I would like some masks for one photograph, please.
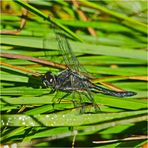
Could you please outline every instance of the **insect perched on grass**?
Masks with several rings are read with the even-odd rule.
[[[84,67],[81,66],[78,60],[75,56],[67,39],[65,35],[60,29],[55,26],[53,26],[54,31],[56,36],[56,41],[57,39],[59,49],[62,54],[64,61],[67,66],[67,69],[62,71],[58,74],[56,75],[50,72],[48,72],[43,76],[42,81],[45,86],[48,87],[52,88],[55,91],[62,91],[72,95],[73,97],[73,101],[75,101],[75,95],[76,93],[79,94],[79,100],[81,105],[83,106],[84,102],[82,97],[86,97],[90,103],[94,106],[95,110],[98,110],[98,108],[93,97],[92,92],[96,92],[108,95],[119,97],[127,97],[132,96],[137,94],[135,92],[127,91],[119,92],[112,90],[99,86],[98,86],[90,81],[88,76],[89,76],[84,68]]]

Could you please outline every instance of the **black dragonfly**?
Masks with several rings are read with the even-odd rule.
[[[119,97],[127,97],[131,96],[136,95],[136,93],[131,91],[124,91],[120,92],[108,89],[97,85],[91,82],[89,76],[90,76],[84,68],[84,67],[81,66],[78,60],[74,54],[70,45],[64,33],[60,29],[55,26],[53,26],[53,29],[55,33],[57,42],[58,42],[58,46],[62,55],[64,59],[65,64],[67,65],[67,69],[66,69],[62,71],[58,74],[56,75],[50,72],[48,72],[42,77],[42,81],[45,86],[48,87],[52,88],[55,91],[61,91],[65,92],[69,94],[73,94],[73,101],[75,101],[74,95],[75,93],[79,94],[79,100],[81,105],[85,104],[85,102],[83,102],[82,96],[85,96],[92,105],[94,106],[95,110],[97,110],[97,106],[93,97],[92,92],[96,92],[101,93],[107,95]]]

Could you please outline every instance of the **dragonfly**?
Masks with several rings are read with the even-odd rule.
[[[49,71],[42,77],[42,81],[46,88],[51,87],[54,92],[56,91],[60,91],[65,92],[69,94],[72,94],[73,98],[73,101],[75,101],[75,99],[74,97],[76,92],[79,96],[80,103],[83,107],[83,104],[85,104],[85,102],[83,102],[83,97],[87,98],[88,102],[92,104],[96,111],[98,108],[97,104],[96,104],[93,96],[93,92],[97,93],[101,93],[107,95],[118,97],[128,97],[136,95],[136,92],[128,91],[124,91],[120,92],[109,89],[102,86],[99,86],[94,83],[92,83],[90,79],[90,75],[80,63],[79,61],[74,54],[72,49],[64,32],[55,26],[53,26],[53,29],[55,33],[58,44],[59,49],[62,55],[67,68],[56,75]]]

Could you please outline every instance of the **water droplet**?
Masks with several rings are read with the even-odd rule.
[[[15,143],[11,145],[11,148],[17,148],[17,144]]]
[[[49,115],[46,115],[46,118],[49,118]]]
[[[30,124],[31,126],[35,126],[35,125],[32,121]]]
[[[27,123],[23,122],[22,121],[22,125],[25,125]]]
[[[4,125],[5,124],[3,120],[1,120],[1,124]]]

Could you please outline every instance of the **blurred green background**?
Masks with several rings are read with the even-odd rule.
[[[147,133],[147,119],[147,73],[146,69],[147,59],[147,2],[138,0],[137,1],[127,0],[106,0],[98,1],[76,0],[67,1],[59,0],[55,1],[45,0],[29,0],[25,1],[17,0],[13,1],[9,0],[2,0],[1,3],[1,93],[1,126],[2,130],[1,137],[1,141],[2,145],[8,144],[10,145],[16,143],[20,147],[38,146],[39,147],[100,147],[140,147],[146,145]],[[63,93],[53,94],[49,94],[50,89],[42,88],[40,76],[48,71],[50,71],[56,74],[61,71],[63,65],[53,30],[49,25],[53,23],[57,25],[66,33],[69,38],[69,42],[75,54],[82,65],[96,78],[94,82],[108,87],[114,90],[127,90],[137,92],[137,95],[129,98],[119,98],[98,94],[94,94],[94,99],[101,109],[100,113],[95,113],[80,114],[80,108],[74,108],[73,104],[71,100],[71,96],[64,98],[61,103],[53,102],[53,98],[58,99]],[[48,15],[52,18],[50,21]]]

